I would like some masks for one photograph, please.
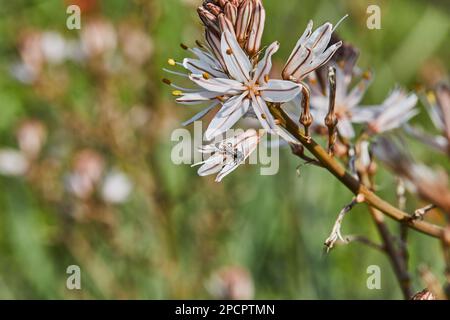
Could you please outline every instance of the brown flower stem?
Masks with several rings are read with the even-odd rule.
[[[444,287],[444,291],[447,299],[450,299],[450,225],[449,223],[445,229],[444,234],[444,235],[442,239],[442,246],[444,258],[445,265],[445,269],[444,273],[446,281],[446,283]]]
[[[363,244],[367,246],[380,251],[384,253],[385,251],[384,246],[379,244],[372,241],[366,237],[358,235],[348,235],[350,236],[345,236],[346,244],[353,242],[358,242]],[[337,244],[340,244],[338,241]]]
[[[393,219],[405,224],[412,228],[417,230],[425,234],[438,238],[442,238],[443,230],[441,227],[422,221],[413,221],[408,214],[390,204],[379,197],[362,184],[350,174],[345,169],[340,163],[333,158],[329,156],[328,152],[324,149],[311,138],[303,134],[297,124],[281,109],[279,105],[270,105],[270,109],[273,116],[279,121],[280,125],[307,148],[325,168],[347,187],[351,191],[356,195],[363,195],[366,203],[385,214]]]
[[[411,286],[411,278],[408,272],[407,258],[406,243],[400,243],[399,248],[395,247],[395,240],[390,231],[385,221],[384,216],[380,211],[369,205],[368,208],[380,236],[381,237],[385,252],[389,259],[405,299],[410,299],[414,293]],[[373,191],[373,183],[368,174],[361,172],[361,181]]]
[[[394,239],[389,230],[384,220],[384,215],[380,211],[369,205],[368,207],[371,215],[372,216],[378,231],[382,239],[385,252],[388,256],[397,278],[404,297],[405,299],[409,299],[412,297],[413,293],[411,286],[411,279],[409,274],[407,268],[406,262],[401,253],[396,248],[394,244]]]

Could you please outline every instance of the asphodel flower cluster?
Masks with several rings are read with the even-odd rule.
[[[311,20],[297,43],[284,68],[282,76],[274,78],[272,74],[272,57],[278,50],[280,45],[276,40],[261,51],[261,46],[266,14],[261,0],[223,0],[217,1],[207,0],[197,10],[205,30],[205,44],[198,42],[196,47],[181,46],[192,54],[194,58],[186,58],[182,61],[168,60],[169,65],[176,68],[164,69],[170,74],[189,79],[193,86],[188,88],[180,86],[167,79],[163,81],[174,88],[173,94],[177,102],[186,105],[208,104],[209,105],[183,124],[187,125],[202,118],[215,109],[215,115],[207,128],[204,138],[209,141],[225,133],[242,118],[250,117],[257,118],[260,124],[263,133],[276,134],[292,143],[290,137],[279,127],[269,110],[271,104],[282,105],[299,97],[305,84],[301,82],[306,76],[327,62],[342,44],[340,41],[329,46],[331,35],[334,31],[332,24],[326,23],[313,32]],[[244,159],[256,148],[243,146],[249,139],[240,139],[238,145],[233,148],[244,150],[243,156],[234,159]],[[217,150],[224,143],[220,142],[207,148]],[[235,160],[232,165],[237,166],[243,162]],[[228,160],[222,167],[231,167]],[[255,134],[253,129],[247,134]],[[200,174],[204,173],[201,169]]]
[[[208,149],[214,158],[205,161],[199,171],[200,175],[220,173],[216,180],[220,180],[242,163],[256,147],[264,134],[277,135],[291,144],[301,144],[281,127],[270,111],[272,107],[280,108],[300,125],[304,126],[304,135],[309,138],[311,133],[327,136],[329,153],[341,157],[353,172],[355,163],[367,163],[372,143],[378,135],[397,130],[402,127],[419,112],[416,108],[418,97],[397,86],[384,101],[378,104],[363,105],[365,94],[373,78],[372,72],[361,70],[356,64],[360,52],[350,44],[344,44],[335,34],[336,28],[346,16],[335,25],[327,22],[313,30],[313,22],[309,21],[284,65],[279,77],[272,71],[272,60],[281,45],[276,41],[267,45],[263,43],[263,37],[266,15],[262,0],[205,0],[197,10],[204,29],[204,41],[196,41],[196,47],[180,46],[191,55],[180,61],[168,59],[170,67],[163,70],[181,80],[175,83],[165,77],[164,82],[173,87],[173,93],[178,103],[186,105],[207,105],[182,125],[186,125],[203,118],[212,112],[212,119],[207,125],[204,137],[208,144],[200,150],[204,155]],[[218,141],[244,118],[256,118],[258,125],[250,128],[244,136],[253,138],[239,140],[237,136]],[[438,107],[433,107],[432,117],[442,129],[442,113]],[[434,144],[442,149],[449,148],[440,136]],[[223,148],[230,141],[234,141],[231,147]],[[180,85],[181,81],[189,84]],[[208,167],[213,162],[213,168]]]

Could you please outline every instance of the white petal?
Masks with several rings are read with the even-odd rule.
[[[411,110],[405,114],[403,114],[399,117],[393,118],[386,122],[378,123],[379,128],[380,132],[384,132],[398,128],[409,121],[412,118],[418,114],[420,112],[417,110]]]
[[[287,102],[293,100],[301,91],[302,86],[291,81],[281,80],[269,80],[266,86],[260,88],[260,92],[263,99],[269,102]]]
[[[250,81],[250,73],[252,69],[252,66],[247,56],[241,48],[238,43],[235,36],[226,30],[222,35],[221,42],[221,47],[222,55],[226,65],[228,71],[232,77],[241,82],[246,83]]]
[[[245,90],[245,87],[239,82],[231,79],[219,78],[212,78],[206,79],[201,75],[190,75],[189,78],[199,86],[209,91],[218,93],[223,94],[237,94],[241,91]]]
[[[216,78],[224,78],[227,76],[215,66],[213,66],[207,63],[200,60],[196,59],[185,58],[183,61],[183,67],[190,71],[192,73],[197,74],[201,74],[205,73],[212,76]]]
[[[354,138],[355,134],[354,130],[350,121],[346,118],[343,118],[339,119],[337,126],[339,132],[344,138],[348,138],[349,139]]]
[[[187,93],[180,97],[176,99],[177,102],[183,104],[189,105],[196,104],[204,103],[205,101],[209,101],[214,99],[218,96],[220,95],[220,94],[216,92],[206,91],[199,91],[201,92],[197,92]]]
[[[274,131],[272,130],[276,128],[275,122],[268,108],[266,103],[261,96],[256,96],[252,93],[251,92],[252,98],[252,107],[256,115],[262,126],[267,132],[271,133]]]
[[[246,94],[241,95],[233,97],[228,100],[222,107],[210,123],[205,133],[205,140],[211,140],[218,135],[219,135],[231,128],[247,111],[249,107],[248,99],[244,99]]]
[[[215,154],[210,157],[205,161],[204,161],[202,166],[199,168],[197,172],[199,176],[205,176],[217,173],[218,172],[222,169],[223,165],[224,158],[223,156],[219,154]]]
[[[391,105],[387,105],[383,111],[378,118],[377,122],[381,124],[386,124],[389,122],[394,121],[394,122],[402,118],[407,119],[403,115],[407,114],[414,108],[417,103],[418,98],[415,94],[411,94],[407,97],[402,99],[396,99],[395,103]]]
[[[310,73],[316,69],[327,63],[335,53],[340,47],[341,47],[342,43],[341,41],[336,43],[331,46],[324,52],[317,56],[314,56],[310,64],[305,64],[295,72],[293,76],[297,79],[303,79],[306,75]]]
[[[332,27],[331,23],[326,23],[316,29],[311,36],[310,36],[305,44],[305,46],[309,48],[313,48],[318,52],[322,52],[327,46],[331,38],[332,31]]]
[[[374,120],[379,114],[383,109],[383,107],[381,106],[367,106],[365,107],[356,107],[351,110],[351,119],[353,123],[366,123]]]
[[[273,42],[266,50],[265,55],[258,64],[253,78],[261,84],[265,83],[265,79],[269,74],[271,70],[272,66],[272,61],[271,61],[273,54],[274,54],[278,51],[279,47],[279,42]]]

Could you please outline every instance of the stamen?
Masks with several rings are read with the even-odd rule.
[[[339,20],[336,24],[332,30],[333,33],[338,27],[349,15],[347,14]]]
[[[164,68],[163,67],[163,71],[164,71],[168,73],[183,77],[188,78],[188,75],[183,73],[174,71]]]
[[[269,76],[267,73],[264,77],[264,80],[267,84],[269,81]]]
[[[202,77],[206,80],[210,79],[210,75],[206,72],[205,71],[202,75]]]
[[[233,52],[231,48],[229,48],[226,50],[226,54],[229,55],[233,54]]]
[[[174,60],[175,59],[169,58],[167,62],[168,62],[169,65],[174,66],[176,65],[176,61]]]
[[[166,78],[164,78],[163,77],[162,82],[168,85],[171,85],[172,84],[170,80]]]

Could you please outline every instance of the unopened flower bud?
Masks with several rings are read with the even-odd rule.
[[[244,0],[241,4],[238,10],[238,12],[236,24],[236,33],[237,39],[242,48],[242,45],[243,47],[247,39],[248,34],[248,30],[252,17],[253,8],[253,4],[251,0]]]
[[[262,36],[264,30],[265,16],[265,10],[260,0],[254,0],[254,6],[251,24],[250,23],[249,29],[249,33],[247,45],[246,50],[251,57],[257,54],[260,48]]]

